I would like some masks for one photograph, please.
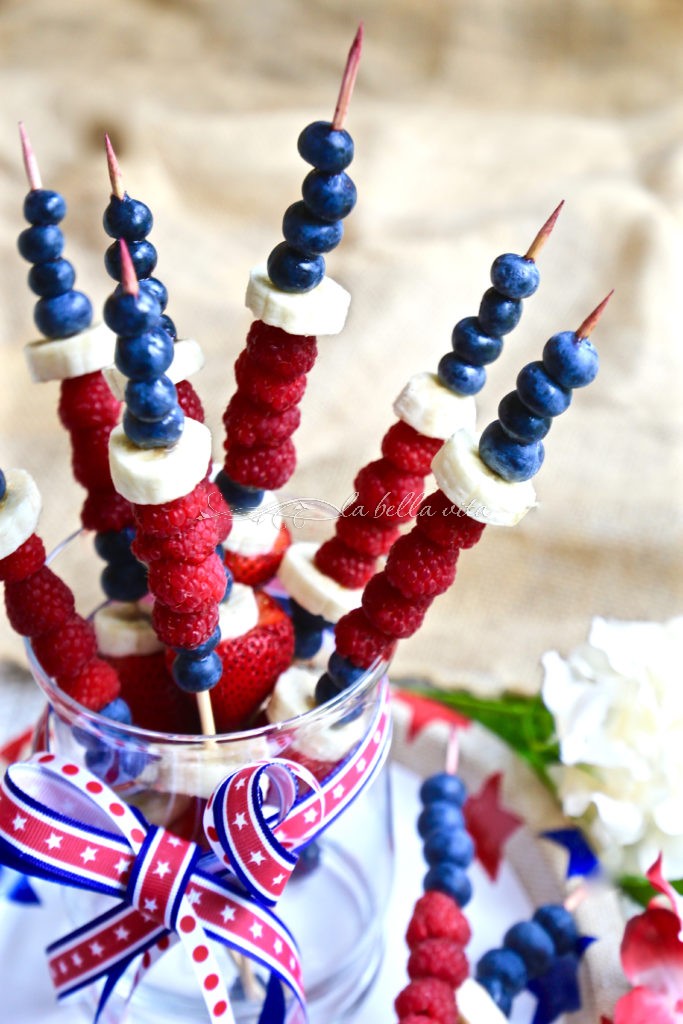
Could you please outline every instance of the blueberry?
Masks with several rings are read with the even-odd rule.
[[[503,295],[494,288],[489,288],[482,297],[478,314],[478,318],[482,331],[487,334],[498,336],[509,334],[517,325],[522,315],[522,304],[520,300],[512,299]]]
[[[0,501],[4,500],[7,492],[7,488],[6,479],[4,472],[0,469]]]
[[[454,828],[462,828],[464,824],[463,813],[456,804],[443,800],[431,802],[423,808],[417,819],[417,832],[424,840],[433,831]]]
[[[536,416],[522,403],[516,391],[507,394],[500,402],[498,408],[498,416],[505,433],[514,440],[523,443],[528,443],[541,440],[547,435],[553,420],[549,417]]]
[[[64,338],[69,337],[89,327],[92,321],[93,312],[91,302],[82,292],[70,290],[62,294],[48,298],[41,298],[34,307],[34,320],[41,333],[48,338]]]
[[[457,865],[445,861],[430,868],[423,880],[423,891],[441,891],[452,897],[460,907],[464,907],[470,900],[472,895],[472,885],[465,870]]]
[[[234,583],[234,577],[229,567],[224,564],[224,569],[226,582],[225,589],[221,602],[222,603],[226,602],[229,598],[232,592]],[[224,551],[220,555],[222,560],[224,557]]]
[[[108,563],[102,571],[100,578],[102,590],[109,599],[117,601],[136,601],[146,595],[148,588],[146,567],[132,558],[128,561]]]
[[[544,457],[544,447],[541,441],[526,444],[515,441],[506,433],[498,421],[494,421],[485,428],[479,440],[479,454],[484,463],[495,473],[506,481],[517,482],[531,479],[540,470]]]
[[[309,630],[322,630],[328,625],[327,621],[321,616],[310,612],[293,599],[290,599],[290,605],[291,617],[296,629]]]
[[[426,861],[432,866],[445,862],[449,862],[464,868],[472,862],[474,855],[474,844],[472,838],[464,828],[432,831],[425,840],[423,851]]]
[[[304,877],[310,874],[319,867],[321,856],[321,852],[320,843],[314,840],[298,851],[298,859],[295,866],[293,874],[294,877]]]
[[[129,294],[118,291],[108,297],[104,306],[104,319],[107,325],[115,334],[125,337],[133,337],[156,327],[162,311],[156,298],[143,290],[139,290],[137,294]]]
[[[111,768],[113,767],[115,759],[115,752],[110,746],[102,741],[95,741],[86,749],[84,761],[87,768],[95,775],[104,780]]]
[[[490,277],[492,284],[496,290],[506,297],[513,299],[524,299],[534,294],[540,284],[540,273],[535,262],[525,257],[510,253],[506,253],[496,258],[491,268]]]
[[[103,224],[105,232],[114,239],[122,238],[129,242],[145,239],[153,227],[153,217],[148,205],[138,200],[132,199],[125,193],[122,199],[112,195],[103,217]]]
[[[355,184],[345,172],[331,174],[321,171],[313,170],[307,175],[302,184],[302,196],[306,205],[313,214],[325,220],[332,221],[340,220],[349,214],[355,205],[357,196]]]
[[[157,253],[155,247],[146,240],[129,241],[127,245],[138,280],[150,277],[154,271],[157,261]],[[104,259],[106,269],[108,274],[117,281],[121,281],[121,266],[119,242],[115,241],[106,251]]]
[[[132,714],[129,706],[123,698],[118,697],[101,709],[100,714],[105,717],[119,723],[128,725],[132,724]]]
[[[548,934],[552,940],[559,956],[575,952],[579,936],[575,922],[570,912],[560,904],[546,904],[538,907],[533,916],[533,920],[539,924]]]
[[[588,385],[595,379],[599,366],[598,352],[588,338],[578,339],[575,332],[565,331],[552,336],[545,344],[542,355],[542,362],[549,375],[563,388],[571,389]]]
[[[478,982],[488,993],[492,1000],[504,1015],[508,1017],[512,1010],[512,997],[503,983],[501,979],[494,975],[490,977],[478,978]]]
[[[301,659],[311,659],[320,649],[323,642],[323,634],[322,630],[297,630],[295,634],[295,642],[294,657]]]
[[[139,281],[140,288],[153,295],[157,300],[162,311],[165,309],[168,302],[168,292],[165,285],[156,277],[148,277]]]
[[[144,750],[135,748],[125,747],[119,751],[118,758],[118,771],[116,779],[116,783],[131,782],[138,778],[142,773],[148,764],[150,759],[148,754]]]
[[[231,480],[224,470],[220,470],[216,476],[214,481],[218,487],[224,500],[228,503],[233,511],[246,513],[253,510],[261,504],[265,493],[263,490],[246,487]]]
[[[174,354],[173,342],[167,333],[161,328],[157,328],[135,336],[117,339],[115,350],[115,366],[128,378],[134,380],[150,380],[163,374],[172,363]]]
[[[530,979],[542,976],[550,969],[556,954],[555,946],[551,938],[541,925],[533,921],[524,921],[516,924],[506,931],[503,941],[504,947],[517,953],[524,962],[527,973]]]
[[[56,191],[45,189],[34,189],[27,194],[24,201],[23,210],[25,220],[34,225],[58,224],[65,216],[67,207],[64,198]]]
[[[475,366],[461,360],[452,352],[448,352],[440,359],[437,370],[439,379],[441,383],[455,393],[463,396],[474,395],[482,389],[486,380],[486,371],[480,366]]]
[[[457,322],[452,333],[452,346],[455,353],[461,360],[475,366],[482,366],[497,360],[503,348],[502,338],[486,334],[482,330],[478,318],[474,317],[468,317]]]
[[[106,561],[111,562],[130,559],[133,557],[130,550],[131,543],[135,535],[134,527],[126,527],[117,531],[107,531],[96,533],[94,540],[94,547],[99,557]]]
[[[64,246],[64,238],[60,228],[51,224],[32,226],[23,230],[18,237],[18,249],[22,257],[33,264],[57,259],[61,254]]]
[[[358,681],[367,671],[354,665],[335,650],[330,656],[328,662],[328,673],[339,683],[342,688],[348,688]]]
[[[172,341],[176,341],[178,334],[174,321],[166,314],[162,314],[159,324],[168,334]]]
[[[172,673],[175,680],[179,687],[186,692],[195,693],[202,692],[210,689],[221,679],[223,668],[220,656],[214,651],[204,658],[194,658],[185,653],[177,655],[173,662]]]
[[[540,361],[535,361],[524,366],[518,375],[516,383],[519,396],[523,404],[533,413],[542,417],[556,417],[565,411],[570,405],[572,396],[570,391],[566,390],[552,379]]]
[[[343,235],[343,223],[339,221],[327,221],[313,215],[304,202],[300,201],[290,206],[285,212],[282,227],[284,238],[293,248],[308,254],[320,254],[329,252],[339,244]]]
[[[467,789],[461,778],[457,775],[445,772],[440,772],[425,779],[420,788],[420,800],[425,804],[440,800],[450,801],[460,806],[464,805],[467,795]]]
[[[317,681],[315,689],[315,702],[317,706],[321,706],[338,696],[345,688],[335,679],[328,673],[324,673]]]
[[[488,978],[498,978],[511,996],[516,995],[526,987],[528,977],[524,962],[517,953],[509,949],[492,949],[485,953],[477,963],[475,977],[478,982]]]
[[[28,275],[28,284],[32,291],[42,297],[53,297],[71,290],[75,282],[75,270],[69,261],[62,258],[46,261],[32,266]]]
[[[175,654],[183,654],[190,658],[201,659],[206,657],[214,651],[220,642],[221,638],[221,634],[220,627],[217,627],[208,639],[196,647],[189,649],[174,648]]]
[[[271,251],[267,261],[267,270],[269,278],[275,286],[286,292],[306,292],[311,290],[319,284],[325,273],[325,262],[322,256],[308,255],[293,248],[287,242],[282,242]]]
[[[349,133],[343,129],[334,129],[330,122],[316,121],[304,128],[299,137],[297,144],[298,152],[304,160],[319,170],[330,172],[340,172],[351,163],[354,153],[354,143]]]
[[[132,443],[140,448],[147,449],[169,447],[175,444],[182,436],[184,421],[184,415],[179,406],[175,405],[162,419],[152,422],[148,422],[137,419],[133,414],[126,410],[123,417],[123,426],[125,434]]]
[[[125,392],[125,401],[130,413],[138,419],[147,422],[155,422],[160,420],[170,412],[177,403],[177,392],[174,384],[167,376],[163,375],[148,381],[128,381]]]

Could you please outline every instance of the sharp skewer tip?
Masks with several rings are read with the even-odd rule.
[[[26,173],[31,191],[42,188],[42,181],[38,164],[25,127],[21,120],[18,125],[21,143],[23,160]]]
[[[361,21],[349,51],[331,126],[336,130],[342,129],[348,111],[360,61],[364,31],[363,24]]]
[[[131,255],[125,240],[119,239],[121,266],[121,283],[123,291],[126,294],[137,296],[139,292],[139,285]]]
[[[106,132],[104,137],[109,177],[113,196],[119,199],[123,199],[125,192],[123,185],[123,180],[119,164],[112,144],[109,136]]]
[[[446,758],[445,771],[449,774],[455,775],[458,769],[459,753],[459,742],[458,731],[454,726],[450,731],[446,752]]]
[[[561,200],[558,205],[536,235],[525,255],[526,259],[534,261],[544,246],[552,231],[563,207],[565,200]]]
[[[575,333],[578,340],[589,338],[593,332],[614,292],[613,288],[593,311],[587,316]]]

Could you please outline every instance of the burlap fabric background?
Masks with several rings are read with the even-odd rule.
[[[200,339],[208,365],[196,379],[221,455],[221,413],[232,390],[232,366],[251,320],[242,299],[249,269],[280,239],[281,213],[297,197],[305,169],[296,152],[296,137],[306,122],[332,113],[345,54],[359,19],[366,23],[365,53],[348,123],[357,145],[352,171],[360,195],[342,246],[328,259],[328,271],[353,293],[352,311],[343,335],[323,340],[303,405],[299,465],[290,490],[342,505],[358,467],[379,454],[379,439],[394,419],[390,404],[410,374],[437,366],[456,320],[476,312],[492,260],[500,251],[524,251],[545,217],[563,197],[567,206],[541,259],[542,285],[490,375],[479,405],[482,427],[524,363],[539,356],[544,340],[557,330],[575,327],[612,286],[617,293],[594,338],[603,358],[599,378],[553,426],[537,488],[541,506],[513,530],[490,528],[478,549],[464,555],[454,591],[435,604],[420,635],[402,645],[395,674],[428,676],[445,685],[468,683],[487,692],[506,686],[537,688],[540,654],[551,646],[565,652],[585,637],[592,615],[661,619],[682,611],[683,584],[679,566],[683,477],[681,316],[683,179],[683,7],[664,0],[368,0],[232,4],[119,0],[115,5],[62,0],[7,0],[0,7],[0,150],[1,465],[23,465],[36,476],[45,497],[42,532],[51,544],[76,526],[82,492],[69,479],[67,440],[56,418],[57,385],[31,385],[20,350],[34,333],[25,267],[14,249],[25,188],[15,121],[26,120],[47,184],[63,191],[69,202],[66,255],[76,264],[80,283],[99,308],[112,286],[101,265],[106,243],[100,219],[109,194],[101,136],[108,129],[118,150],[128,190],[154,208],[158,272],[170,290],[169,311],[183,333]],[[1,650],[10,658],[22,658],[21,646],[2,623]]]

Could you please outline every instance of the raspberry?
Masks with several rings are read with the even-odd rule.
[[[59,677],[58,681],[62,689],[73,699],[90,710],[98,712],[120,694],[120,684],[116,671],[104,661],[98,658],[93,658],[77,674],[64,677]]]
[[[232,527],[232,512],[229,505],[223,497],[218,487],[215,483],[207,481],[205,485],[207,493],[207,507],[204,513],[204,517],[213,521],[216,533],[217,543],[222,545],[229,535]]]
[[[370,463],[358,472],[353,484],[358,494],[358,500],[372,517],[397,522],[406,522],[415,517],[423,495],[424,483],[422,476],[407,474],[399,470],[385,458]]]
[[[413,980],[430,977],[437,978],[449,984],[455,990],[469,974],[468,960],[463,950],[462,946],[452,940],[443,938],[428,938],[414,946],[408,961],[407,969],[409,977]]]
[[[133,655],[126,657],[107,659],[117,672],[121,686],[121,696],[129,705],[135,726],[164,732],[183,733],[200,733],[196,701],[176,685],[168,669],[164,651],[148,655]]]
[[[338,653],[360,668],[368,668],[379,658],[388,658],[393,651],[394,641],[384,633],[378,630],[370,623],[362,609],[358,608],[343,616],[335,626],[335,634],[336,646]]]
[[[72,448],[72,468],[75,479],[88,490],[101,490],[113,486],[109,468],[108,453],[109,438],[111,431],[111,426],[106,426],[71,432]]]
[[[211,602],[219,602],[225,593],[226,581],[224,566],[218,556],[214,553],[200,563],[195,564],[178,561],[161,560],[152,562],[149,569],[149,588],[158,601],[177,612],[196,612],[203,606]]]
[[[289,480],[296,466],[296,451],[292,439],[288,439],[279,445],[246,448],[236,445],[227,451],[225,462],[225,471],[232,480],[243,485],[269,490],[275,490],[281,487]]]
[[[274,374],[266,373],[259,364],[252,360],[247,352],[243,350],[235,364],[235,377],[240,391],[253,402],[276,412],[281,412],[299,403],[305,391],[307,380],[304,374],[287,379]]]
[[[446,547],[469,548],[478,542],[485,525],[472,519],[454,505],[442,491],[438,490],[425,498],[417,514],[415,526],[419,532],[434,543]]]
[[[351,588],[362,588],[374,573],[376,561],[374,557],[358,554],[336,537],[324,542],[316,553],[314,560],[316,567],[324,574],[330,577],[344,587]]]
[[[391,637],[404,638],[413,635],[421,625],[431,601],[429,597],[407,598],[391,584],[384,573],[380,573],[370,580],[363,593],[362,608],[372,625]]]
[[[285,378],[289,378],[308,373],[315,363],[317,355],[317,346],[315,337],[290,335],[282,329],[265,324],[261,321],[256,321],[251,325],[246,342],[246,349],[252,361],[262,367],[269,373]]]
[[[159,537],[148,534],[138,534],[132,542],[131,549],[136,558],[146,564],[164,559],[171,561],[183,561],[191,563],[200,563],[207,559],[213,552],[218,542],[217,533],[219,526],[217,519],[208,518],[194,521],[183,530],[166,537]]]
[[[448,550],[432,543],[414,530],[409,534],[399,538],[393,546],[388,557],[385,570],[388,580],[407,597],[424,596],[433,596],[445,592],[455,579],[458,550]]]
[[[74,597],[67,585],[51,570],[44,566],[37,572],[23,580],[13,583],[7,583],[5,587],[5,603],[8,617],[13,629],[22,636],[34,636],[62,625],[70,618],[74,611]]]
[[[336,523],[336,536],[350,548],[362,554],[378,557],[387,553],[399,534],[399,528],[392,523],[372,518],[360,503],[356,502],[343,511]]]
[[[114,397],[101,371],[96,372],[61,381],[60,398],[58,409],[59,417],[64,427],[71,431],[108,425],[112,427],[118,421],[121,403]]]
[[[218,624],[219,616],[218,606],[214,604],[208,604],[196,612],[183,614],[173,610],[156,601],[152,614],[152,623],[159,639],[168,646],[189,649],[196,647],[208,640]]]
[[[271,551],[261,555],[249,556],[233,552],[226,548],[224,558],[225,564],[231,571],[235,581],[254,587],[261,585],[271,579],[277,572],[285,552],[291,543],[291,536],[286,524],[282,523],[277,537]]]
[[[411,1013],[406,1016],[399,1019],[399,1024],[433,1024],[434,1018],[426,1016],[422,1014],[415,1014]]]
[[[61,626],[34,637],[31,643],[36,658],[47,675],[54,677],[74,675],[80,671],[86,663],[94,658],[97,652],[97,646],[95,634],[91,625],[79,615],[74,615]]]
[[[95,490],[88,494],[83,505],[81,513],[81,521],[84,528],[98,532],[117,532],[132,524],[133,520],[133,515],[130,503],[121,496],[117,494],[112,486],[101,490]]]
[[[200,399],[192,384],[186,379],[175,384],[176,388],[178,403],[186,417],[197,421],[203,423],[205,419],[204,409]]]
[[[448,938],[463,947],[470,941],[471,929],[466,917],[453,898],[439,891],[433,890],[426,893],[417,900],[406,934],[406,941],[411,951],[419,943],[429,938]]]
[[[223,417],[223,422],[230,442],[246,447],[265,444],[278,444],[290,437],[299,426],[301,415],[300,409],[295,405],[279,413],[270,414],[238,392],[230,400]]]
[[[453,989],[445,982],[436,978],[423,978],[409,983],[399,994],[395,1001],[394,1005],[400,1019],[412,1014],[422,1014],[428,1018],[441,1024],[457,1024],[458,1018]]]
[[[152,534],[158,537],[169,537],[174,533],[185,528],[186,524],[198,519],[208,506],[208,497],[205,485],[202,480],[193,490],[190,494],[167,503],[156,505],[133,505],[133,512],[135,523],[142,532]]]
[[[427,437],[417,432],[413,427],[402,421],[398,421],[386,433],[382,442],[382,454],[387,459],[398,469],[406,473],[418,474],[423,477],[429,473],[431,468],[431,462],[443,443],[440,439]]]
[[[16,551],[0,560],[0,580],[7,582],[17,582],[37,572],[44,564],[46,555],[44,546],[42,541],[36,534],[32,534]]]

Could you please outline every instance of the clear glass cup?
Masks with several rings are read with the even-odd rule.
[[[376,716],[386,681],[386,664],[376,666],[333,701],[291,720],[213,737],[159,733],[117,723],[88,711],[67,696],[39,666],[28,644],[30,667],[50,705],[49,750],[93,769],[125,800],[140,810],[148,821],[206,846],[201,815],[214,786],[241,765],[272,758],[287,758],[309,764],[321,736],[334,739],[336,763],[342,764],[365,737]],[[310,1024],[335,1024],[349,1017],[364,999],[376,975],[383,955],[383,919],[391,891],[393,856],[389,771],[384,765],[345,811],[301,853],[298,865],[274,911],[294,935],[301,955]],[[206,1021],[206,1009],[181,945],[177,943],[154,965],[135,990],[127,1011],[125,1006],[133,968],[122,979],[108,1005],[107,1024],[125,1020],[131,1024],[188,1024]],[[225,946],[212,942],[230,994],[232,1009],[238,1024],[258,1024],[267,974],[258,964],[231,956]],[[81,533],[64,544],[51,566],[74,587],[79,612],[96,607],[97,587],[83,570],[84,560],[91,559],[91,538]],[[75,889],[64,889],[67,915],[64,932],[85,923],[113,904],[109,898]],[[297,1019],[295,999],[288,995],[293,1020]],[[82,605],[79,591],[91,588]],[[94,1007],[98,997],[96,989],[90,995]]]

